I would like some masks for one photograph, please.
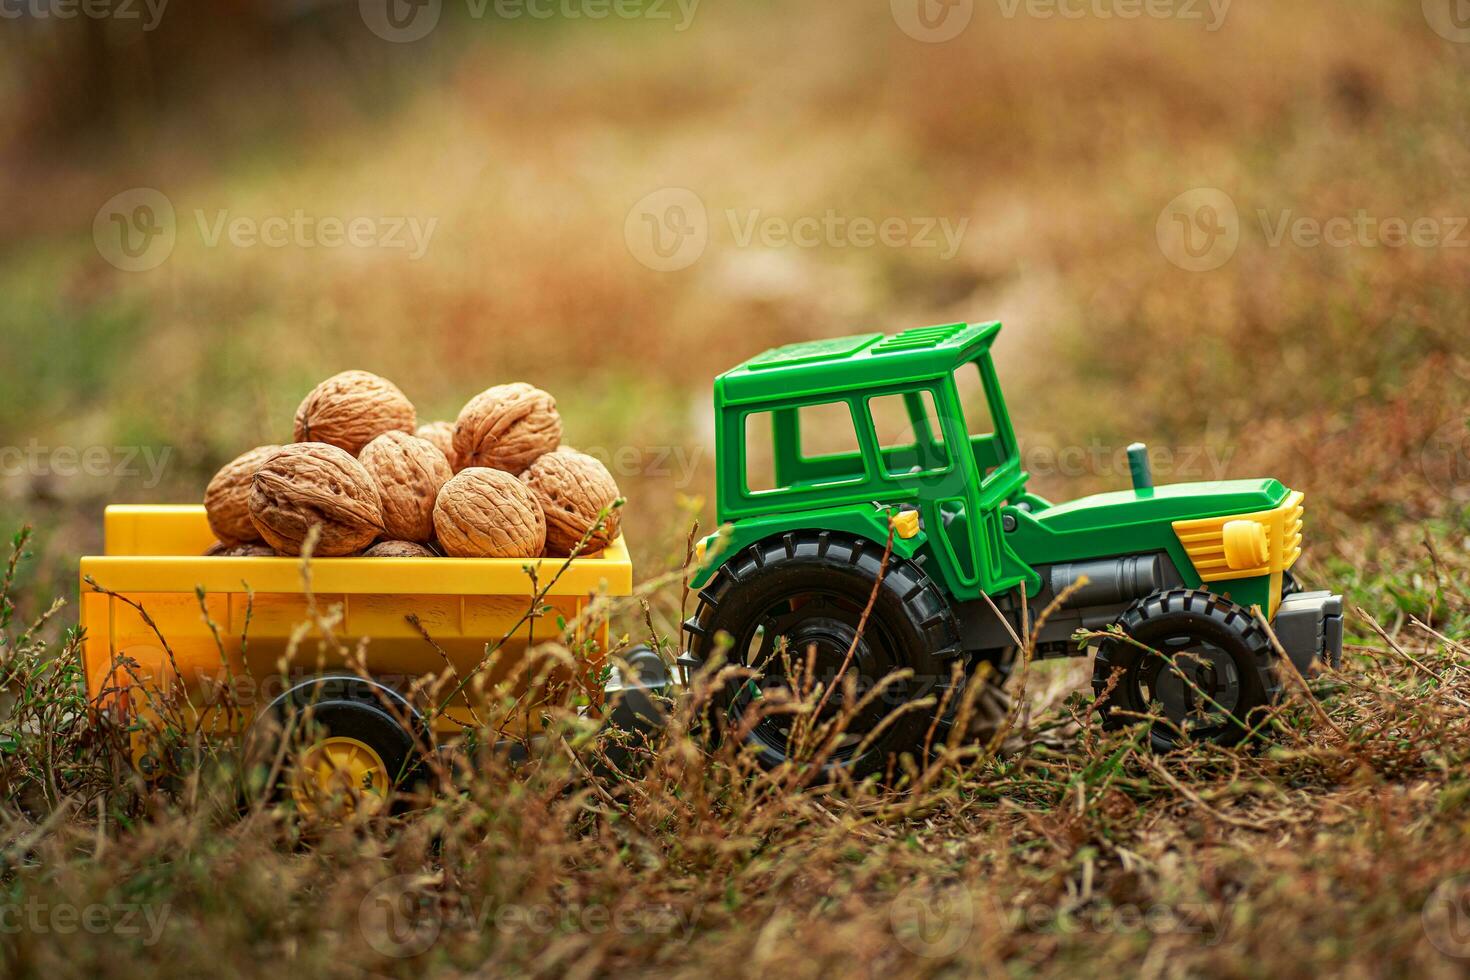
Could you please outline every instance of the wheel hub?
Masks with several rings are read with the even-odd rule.
[[[822,716],[826,717],[838,710],[843,703],[843,684],[839,674],[851,649],[852,655],[847,674],[858,674],[870,658],[870,652],[865,638],[859,638],[855,627],[838,619],[820,617],[802,619],[786,636],[788,643],[788,656],[807,690],[819,683],[832,690],[823,708]]]
[[[360,811],[371,816],[385,807],[389,783],[387,768],[378,752],[364,742],[345,736],[331,736],[303,751],[291,779],[291,793],[299,811],[314,817],[334,798],[341,799],[344,810],[351,815]]]
[[[1153,696],[1162,704],[1169,719],[1182,727],[1191,728],[1206,727],[1219,724],[1227,713],[1234,713],[1240,701],[1241,681],[1232,659],[1222,651],[1209,644],[1199,644],[1190,649],[1163,647],[1173,662],[1161,664],[1153,682]]]

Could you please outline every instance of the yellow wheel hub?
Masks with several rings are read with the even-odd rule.
[[[359,740],[343,736],[331,736],[304,751],[290,781],[292,795],[299,812],[315,816],[335,798],[348,813],[376,814],[385,807],[390,781],[387,767],[374,749]]]

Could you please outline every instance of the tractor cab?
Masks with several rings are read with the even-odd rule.
[[[816,510],[828,526],[886,536],[886,515],[873,506],[917,514],[945,582],[959,599],[1002,591],[1027,579],[1029,570],[1005,544],[1000,510],[1009,503],[1029,506],[1018,445],[990,351],[1000,323],[923,327],[888,336],[877,333],[790,345],[763,353],[716,379],[718,520],[739,528],[741,535],[767,536],[792,517],[808,528]],[[899,540],[896,550],[905,554],[907,541]],[[917,525],[899,524],[905,533]]]

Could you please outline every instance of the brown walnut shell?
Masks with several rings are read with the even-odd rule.
[[[204,504],[209,526],[223,545],[260,541],[260,535],[250,518],[249,499],[254,474],[262,462],[282,447],[273,445],[259,447],[242,454],[221,468],[210,481],[204,494]]]
[[[232,544],[227,544],[217,541],[204,554],[211,557],[266,557],[275,556],[276,552],[269,546],[259,542]]]
[[[439,491],[453,475],[447,459],[431,442],[405,433],[394,431],[378,436],[365,447],[357,458],[376,485],[381,503],[385,536],[390,539],[427,543],[434,535],[433,512]]]
[[[322,528],[313,554],[322,557],[351,555],[365,548],[383,533],[383,520],[377,487],[361,464],[340,448],[321,443],[302,443],[285,446],[261,464],[255,475],[250,498],[251,517],[264,540],[283,555],[298,555],[312,526]]]
[[[524,558],[540,556],[545,543],[546,523],[540,506],[534,495],[515,477],[501,470],[481,467],[462,470],[441,489],[434,511],[434,521],[439,543],[445,554],[454,557],[485,557]]]
[[[387,558],[426,557],[437,557],[436,553],[427,546],[418,542],[399,540],[386,540],[378,542],[363,553],[363,557]]]
[[[452,469],[456,471],[460,468],[456,464],[456,456],[453,446],[454,423],[446,421],[434,421],[419,426],[415,432],[416,436],[432,443],[443,453],[449,462]]]
[[[294,438],[297,443],[319,442],[337,446],[355,457],[368,442],[387,431],[414,432],[416,413],[413,405],[396,385],[384,378],[366,371],[350,370],[336,375],[322,382],[307,395],[298,408],[295,417]]]
[[[523,381],[489,388],[470,400],[462,410],[455,424],[453,447],[459,468],[488,467],[518,474],[540,456],[557,449],[562,433],[562,421],[550,394]]]
[[[522,474],[521,479],[538,498],[546,518],[546,551],[547,555],[566,556],[590,533],[578,555],[602,551],[617,537],[620,525],[620,511],[612,506],[621,496],[617,484],[605,466],[595,457],[572,450],[563,449],[541,456]],[[598,528],[598,520],[604,510],[608,511]]]

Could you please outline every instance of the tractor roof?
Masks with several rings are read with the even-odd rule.
[[[987,351],[1002,325],[995,321],[977,324],[960,323],[917,328],[887,336],[877,333],[804,342],[771,349],[724,373],[715,382],[724,403],[744,403],[833,393],[859,388],[923,380],[946,374]]]

